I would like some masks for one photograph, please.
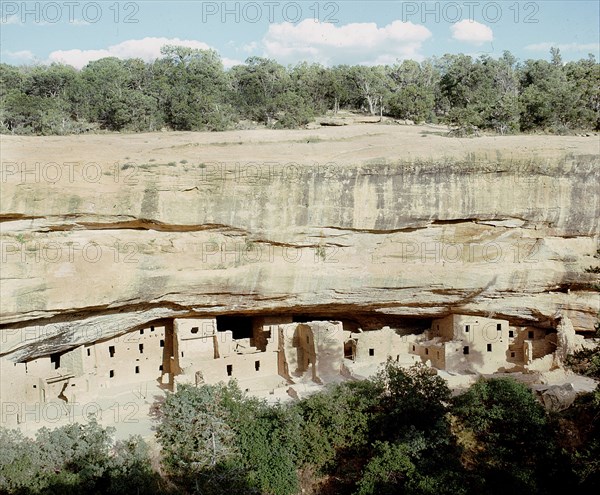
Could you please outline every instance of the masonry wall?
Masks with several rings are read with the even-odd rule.
[[[394,359],[408,352],[408,343],[393,329],[386,326],[379,330],[372,330],[359,333],[352,333],[351,337],[356,341],[355,354],[354,358],[356,363],[381,363],[386,361],[389,355]]]

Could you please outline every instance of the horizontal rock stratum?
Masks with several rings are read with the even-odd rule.
[[[43,355],[125,332],[153,320],[183,316],[226,314],[306,314],[356,320],[365,325],[394,318],[431,319],[454,313],[499,317],[515,323],[554,327],[561,315],[569,316],[577,332],[591,332],[598,312],[598,275],[584,271],[595,264],[600,230],[600,149],[596,138],[545,136],[521,136],[457,139],[444,137],[438,128],[418,126],[405,127],[369,124],[301,131],[246,131],[219,133],[172,133],[54,137],[2,137],[1,231],[2,255],[0,354],[16,360]]]

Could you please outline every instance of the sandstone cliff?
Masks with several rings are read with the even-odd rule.
[[[452,312],[502,317],[516,324],[555,327],[561,314],[569,317],[576,332],[591,331],[598,311],[597,275],[583,271],[597,262],[600,211],[598,143],[582,138],[536,137],[484,138],[462,141],[428,134],[421,128],[350,126],[339,130],[194,134],[33,138],[3,137],[1,209],[2,213],[1,354],[16,359],[38,356],[120,333],[153,320],[177,316],[213,314],[305,314],[383,322],[396,318],[436,318]]]

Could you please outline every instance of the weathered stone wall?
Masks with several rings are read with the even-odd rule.
[[[548,160],[541,165],[522,161],[483,164],[460,161],[433,161],[428,164],[348,164],[329,169],[298,165],[299,175],[274,174],[254,180],[232,180],[207,167],[173,171],[169,166],[140,172],[137,184],[116,183],[103,175],[106,184],[75,182],[66,189],[44,182],[23,185],[11,176],[2,185],[2,264],[0,354],[15,359],[35,357],[118,334],[160,318],[224,314],[324,313],[342,318],[360,311],[378,315],[437,318],[451,311],[475,315],[494,315],[518,324],[555,325],[558,313],[568,316],[577,332],[591,331],[598,311],[598,294],[589,288],[598,277],[583,270],[593,262],[600,230],[599,159],[581,155],[565,160]]]

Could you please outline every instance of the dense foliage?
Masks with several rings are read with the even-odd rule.
[[[131,437],[125,441],[113,442],[112,437],[113,430],[101,428],[94,420],[85,425],[72,424],[51,430],[43,428],[38,431],[35,439],[26,438],[15,430],[0,429],[0,493],[29,494],[55,494],[66,495],[87,494],[160,493],[160,477],[151,467],[148,445],[139,437]]]
[[[552,49],[552,60],[527,60],[521,63],[507,51],[498,60],[485,55],[475,59],[466,55],[446,55],[417,62],[409,60],[390,66],[342,66],[328,67],[306,63],[285,67],[270,59],[251,57],[243,64],[225,70],[217,52],[176,46],[164,46],[161,57],[151,63],[136,59],[106,58],[90,62],[81,71],[59,64],[16,67],[0,63],[0,132],[20,134],[68,134],[102,129],[112,131],[155,131],[164,128],[176,130],[222,130],[242,125],[245,120],[277,127],[299,127],[311,121],[314,116],[344,108],[419,122],[440,122],[467,129],[478,128],[491,130],[502,134],[520,131],[569,132],[576,129],[600,129],[600,66],[592,56],[578,61],[563,63],[558,49]]]
[[[379,495],[384,494],[523,494],[596,493],[600,487],[600,391],[580,395],[573,405],[561,413],[547,413],[526,386],[511,379],[482,379],[454,399],[444,380],[422,365],[403,370],[390,360],[373,380],[336,384],[295,403],[271,405],[242,393],[235,383],[196,387],[184,384],[162,404],[158,418],[157,437],[161,446],[162,474],[152,469],[147,447],[139,437],[114,444],[110,432],[94,424],[72,425],[54,430],[41,429],[34,441],[12,431],[0,430],[0,491],[10,493],[133,493],[293,495],[298,493]]]

